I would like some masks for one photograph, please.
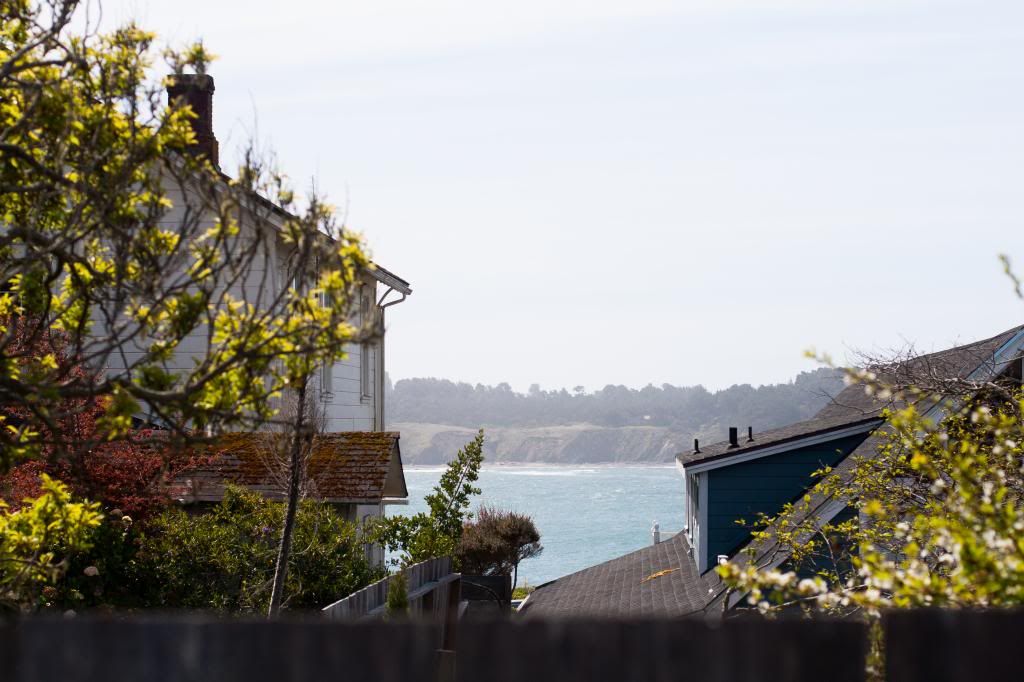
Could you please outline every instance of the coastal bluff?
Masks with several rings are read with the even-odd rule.
[[[677,453],[692,446],[693,434],[683,434],[664,427],[645,426],[606,427],[589,424],[528,427],[485,427],[486,437],[485,454],[488,462],[569,464],[632,463],[664,464],[673,462]],[[395,422],[387,427],[401,433],[400,445],[403,462],[408,465],[445,464],[476,434],[475,429],[451,425],[411,422]]]

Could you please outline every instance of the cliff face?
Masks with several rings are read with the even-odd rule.
[[[517,427],[486,427],[485,454],[488,462],[518,462],[568,464],[585,463],[671,463],[678,452],[692,447],[692,437],[661,427],[629,426],[625,427],[604,427],[585,424],[525,428]],[[447,425],[419,423],[389,423],[389,430],[401,431],[400,445],[403,462],[407,464],[445,464],[476,434],[473,429]]]

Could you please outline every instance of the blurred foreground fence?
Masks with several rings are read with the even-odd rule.
[[[703,682],[863,681],[867,638],[866,627],[854,622],[784,620],[773,622],[737,619],[711,625],[700,620],[539,622],[510,620],[460,623],[453,669],[437,649],[441,625],[423,621],[346,623],[327,620],[262,622],[187,618],[146,618],[100,619],[80,617],[68,620],[33,618],[0,627],[0,679],[9,682],[209,681],[214,682],[322,682],[329,680],[408,682],[457,679],[461,682],[646,682],[699,680]],[[885,620],[886,664],[889,682],[924,681],[1018,680],[1024,678],[1024,615],[1020,612],[985,613],[920,611],[890,614]]]

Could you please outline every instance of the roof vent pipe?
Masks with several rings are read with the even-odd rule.
[[[747,442],[754,442],[752,426],[748,426],[748,435]]]
[[[700,453],[699,446],[699,440],[695,438],[694,440],[693,451],[695,453]]]
[[[738,438],[738,427],[729,427],[729,438],[730,448],[734,448],[739,447]]]

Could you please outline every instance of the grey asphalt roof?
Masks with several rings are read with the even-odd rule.
[[[668,540],[576,572],[540,586],[529,597],[520,612],[526,617],[639,617],[678,616],[701,611],[714,596],[699,574],[689,552],[689,544],[681,532]],[[658,577],[650,577],[660,571],[671,571]]]
[[[745,433],[740,433],[739,447],[730,448],[727,440],[702,446],[699,453],[691,451],[678,454],[676,459],[684,465],[701,463],[815,435],[878,419],[881,411],[891,405],[891,401],[883,401],[866,393],[862,385],[856,384],[845,388],[811,419],[760,433],[754,433],[754,442],[748,442]],[[994,353],[1024,327],[1019,325],[990,338],[937,352],[918,356],[877,370],[882,381],[898,385],[924,374],[945,379],[966,379],[972,372],[991,360]]]
[[[781,444],[861,424],[868,425],[881,421],[877,411],[866,415],[858,415],[854,418],[850,416],[842,416],[825,419],[816,418],[759,433],[754,433],[754,442],[748,442],[745,433],[741,436],[738,447],[731,448],[727,440],[707,446],[702,446],[700,452],[689,452],[677,454],[677,460],[685,465],[708,462]]]
[[[916,377],[929,376],[942,380],[965,379],[973,372],[987,363],[991,363],[995,352],[1023,329],[1023,324],[984,340],[932,353],[909,358],[905,361],[877,369],[880,379],[887,383],[898,385],[905,384]],[[833,398],[827,405],[815,415],[815,419],[831,419],[846,416],[852,418],[875,413],[887,405],[866,394],[860,385],[850,385]]]

